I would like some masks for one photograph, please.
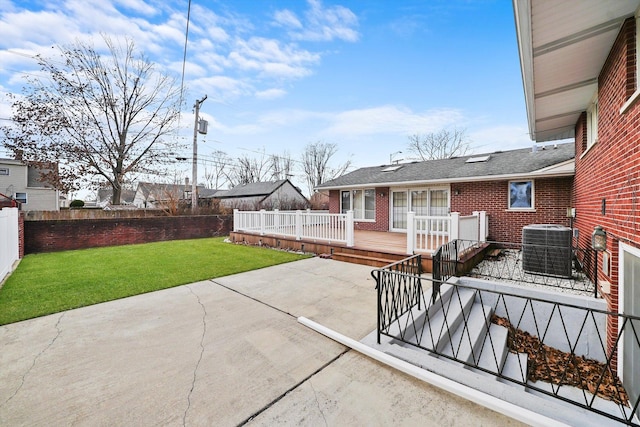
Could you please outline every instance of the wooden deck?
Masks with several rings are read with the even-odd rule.
[[[374,267],[380,267],[408,257],[407,250],[406,233],[354,230],[354,247],[348,247],[343,243],[336,243],[319,240],[296,240],[292,238],[266,234],[262,235],[245,232],[231,232],[230,239],[235,242],[244,242],[250,244],[309,252],[339,260],[367,265]],[[431,272],[431,253],[426,251],[423,255],[423,271]],[[436,241],[438,245],[445,242],[442,237]],[[437,249],[437,245],[433,250]]]

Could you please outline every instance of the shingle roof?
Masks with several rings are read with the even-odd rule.
[[[279,181],[259,182],[238,185],[227,191],[218,198],[249,197],[256,196],[266,196],[271,194],[288,180],[277,180]]]
[[[388,165],[362,168],[317,186],[317,189],[375,184],[414,183],[437,181],[460,181],[467,178],[471,180],[481,179],[489,179],[493,176],[523,176],[553,166],[561,164],[575,157],[574,143],[566,143],[539,149],[535,152],[530,148],[507,151],[497,151],[493,153],[479,154],[455,158],[399,164],[397,169]],[[467,162],[470,158],[481,158],[488,155],[487,161]]]

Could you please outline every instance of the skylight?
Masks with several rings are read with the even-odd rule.
[[[397,170],[403,167],[401,166],[403,165],[395,165],[393,166],[389,166],[382,170],[382,172],[392,172]]]
[[[474,163],[485,162],[489,160],[490,156],[491,155],[484,155],[486,156],[472,157],[466,160],[466,163]]]

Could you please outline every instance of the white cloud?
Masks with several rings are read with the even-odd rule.
[[[350,137],[371,135],[385,133],[400,135],[410,135],[414,133],[430,132],[461,122],[464,118],[462,113],[458,110],[450,109],[439,109],[422,112],[414,112],[406,108],[390,105],[347,111],[336,114],[331,120],[331,124],[325,131],[329,134],[346,136]]]
[[[505,125],[499,125],[469,131],[468,135],[471,142],[471,146],[474,152],[479,153],[500,150],[504,151],[532,146],[533,143],[528,134],[528,130],[526,126]]]
[[[289,10],[282,10],[278,11],[274,14],[274,19],[279,26],[292,28],[297,29],[302,29],[302,24],[298,18],[294,13]]]
[[[302,20],[293,12],[287,9],[279,11],[274,14],[275,25],[288,29],[291,37],[297,40],[318,41],[331,41],[337,39],[350,42],[356,42],[359,38],[359,34],[356,29],[358,26],[358,17],[349,9],[342,6],[333,6],[324,8],[320,0],[308,0],[309,9],[304,14],[304,19]]]
[[[236,44],[236,49],[230,53],[229,58],[239,67],[244,70],[249,70],[256,71],[264,76],[294,78],[304,77],[312,72],[308,67],[318,62],[320,58],[320,55],[296,48],[295,46],[282,44],[277,40],[258,37],[253,37],[248,40],[238,40]]]
[[[264,91],[259,91],[255,93],[256,98],[261,99],[273,99],[280,98],[286,95],[287,92],[285,90],[276,88],[271,88],[273,89],[262,90]]]

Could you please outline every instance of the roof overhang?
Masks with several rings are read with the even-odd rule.
[[[513,0],[517,38],[529,128],[530,138],[538,142],[574,137],[575,126],[580,116],[587,108],[597,91],[598,77],[623,23],[627,18],[632,17],[640,4],[640,0],[583,0],[579,2],[542,0]]]

